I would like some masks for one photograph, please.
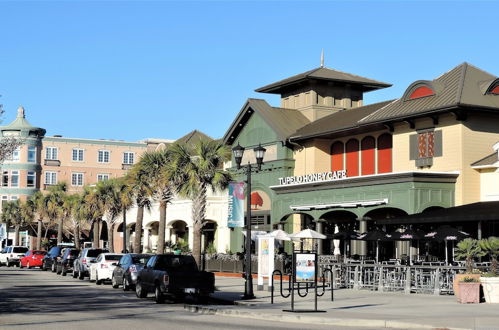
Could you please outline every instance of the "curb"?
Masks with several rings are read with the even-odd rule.
[[[211,307],[196,305],[191,305],[185,304],[184,309],[190,312],[194,313],[212,315],[217,315],[242,318],[263,320],[268,321],[311,324],[356,327],[385,328],[421,329],[470,330],[467,328],[440,327],[426,324],[420,324],[394,320],[364,319],[331,318],[321,317],[312,317],[304,315],[298,315],[290,313],[274,314],[261,313],[244,310],[227,309],[216,307]]]

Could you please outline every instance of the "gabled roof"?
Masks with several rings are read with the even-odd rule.
[[[202,132],[197,130],[194,130],[182,137],[176,140],[175,139],[175,143],[181,143],[189,145],[193,145],[199,142],[200,141],[210,141],[215,140]]]
[[[283,91],[295,85],[308,81],[316,80],[346,83],[359,86],[364,91],[370,91],[392,86],[390,84],[363,77],[339,71],[324,67],[320,67],[315,69],[296,75],[262,87],[255,90],[257,92],[280,94]]]
[[[359,126],[358,121],[394,101],[390,100],[365,106],[346,110],[342,110],[315,121],[297,130],[290,138],[292,140],[296,140],[296,141],[304,139],[312,138],[316,136],[323,136],[341,131],[347,129],[352,129]]]
[[[298,129],[304,126],[310,122],[305,116],[301,114],[298,110],[272,107],[264,100],[260,99],[248,99],[247,101],[238,114],[223,138],[224,144],[232,145],[232,144],[254,112],[258,113],[263,119],[274,131],[280,141],[285,142],[287,138]]]
[[[485,94],[484,89],[484,85],[489,85],[498,78],[476,67],[465,62],[432,81],[419,81],[412,84],[408,87],[408,91],[412,89],[415,85],[423,83],[434,90],[434,95],[413,99],[409,99],[406,92],[403,97],[371,114],[360,121],[360,123],[371,123],[401,120],[405,119],[444,111],[453,108],[462,107],[495,108],[499,112],[499,97],[496,95]]]

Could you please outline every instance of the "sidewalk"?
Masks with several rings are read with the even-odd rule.
[[[270,292],[265,291],[255,291],[256,299],[248,301],[241,301],[241,296],[244,291],[244,279],[240,278],[216,276],[216,285],[219,290],[212,295],[215,299],[234,303],[234,305],[222,305],[200,306],[186,305],[186,309],[193,312],[214,314],[244,318],[292,322],[307,324],[307,328],[313,328],[313,324],[381,328],[415,329],[419,328],[458,329],[499,329],[499,304],[459,304],[454,296],[439,296],[419,294],[406,295],[402,293],[380,293],[375,291],[340,289],[334,291],[334,301],[331,301],[331,292],[327,290],[323,297],[318,297],[318,309],[326,312],[320,313],[289,313],[282,310],[291,308],[291,300],[282,298],[277,289],[274,304],[270,303]],[[312,293],[303,298],[299,297],[295,292],[295,309],[314,309],[314,302]],[[253,287],[256,290],[256,280]]]

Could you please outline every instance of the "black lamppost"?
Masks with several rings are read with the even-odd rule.
[[[251,173],[253,170],[260,171],[266,149],[259,144],[259,146],[253,149],[256,157],[257,163],[257,167],[252,167],[249,161],[247,165],[244,166],[247,176],[246,182],[247,186],[247,201],[246,224],[246,254],[245,277],[246,281],[245,286],[245,291],[243,299],[251,299],[255,298],[253,291],[252,275],[251,268],[251,197]],[[245,149],[245,148],[238,145],[232,149],[233,154],[237,165],[237,169],[241,169],[241,163]]]

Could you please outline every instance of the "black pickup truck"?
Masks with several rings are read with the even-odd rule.
[[[163,303],[167,295],[175,299],[180,299],[188,295],[194,296],[199,300],[206,300],[210,293],[213,293],[215,288],[215,279],[213,273],[203,271],[199,271],[195,261],[193,257],[186,255],[160,254],[151,257],[144,268],[139,272],[136,285],[136,295],[140,298],[145,298],[149,292],[155,292],[155,301],[158,303]]]

